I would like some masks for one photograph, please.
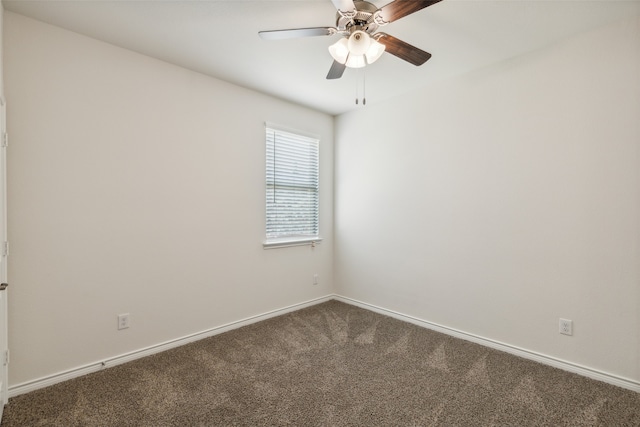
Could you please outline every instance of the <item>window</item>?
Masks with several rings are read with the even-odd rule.
[[[266,236],[265,247],[299,244],[319,241],[319,223],[318,218],[319,200],[318,189],[319,167],[319,139],[282,130],[267,124],[266,129]]]

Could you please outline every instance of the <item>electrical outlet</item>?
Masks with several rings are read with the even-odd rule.
[[[319,281],[318,274],[316,274],[318,273],[314,274],[313,279],[313,285],[318,285]]]
[[[126,313],[118,315],[118,330],[120,330],[125,329],[130,327],[130,322],[129,313]]]
[[[560,318],[559,321],[559,332],[562,334],[571,336],[573,333],[572,328],[573,330],[572,320],[564,319]]]

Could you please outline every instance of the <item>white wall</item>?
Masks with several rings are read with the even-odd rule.
[[[335,276],[337,292],[347,297],[635,381],[640,380],[640,72],[640,20],[636,18],[572,38],[565,42],[397,99],[340,116],[336,122]],[[558,334],[559,316],[574,320],[573,337]]]
[[[13,386],[251,316],[332,294],[333,117],[322,114],[8,12],[5,16],[6,87],[9,108],[8,125],[11,141],[9,153],[10,307],[10,382]],[[325,241],[313,249],[308,246],[264,251],[264,124],[265,120],[321,136],[321,231]],[[116,331],[116,314],[129,312],[131,329]],[[320,284],[312,287],[313,273],[319,273]]]
[[[4,70],[3,66],[4,62],[3,36],[4,8],[0,2],[0,78],[0,94],[4,95]]]

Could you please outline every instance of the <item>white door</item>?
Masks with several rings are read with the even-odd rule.
[[[6,130],[6,103],[4,99],[0,97],[0,189],[0,294],[0,421],[1,419],[4,406],[8,401],[8,371],[9,353],[8,349],[7,290],[7,267],[8,247],[7,236],[6,213],[6,149],[8,140]]]

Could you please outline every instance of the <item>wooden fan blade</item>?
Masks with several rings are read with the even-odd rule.
[[[337,10],[341,12],[354,12],[356,9],[356,7],[353,1],[354,0],[332,0],[333,3]]]
[[[280,30],[260,31],[259,34],[262,39],[269,40],[277,40],[304,37],[322,36],[335,35],[336,29],[332,27],[313,27],[311,28],[288,29]]]
[[[380,8],[379,15],[385,22],[389,23],[439,2],[442,0],[396,0]]]
[[[334,60],[333,64],[332,65],[326,78],[327,79],[337,79],[341,78],[346,68],[346,65],[338,62]]]
[[[397,57],[417,66],[421,65],[431,58],[431,54],[409,44],[385,33],[377,33],[381,36],[376,40],[385,46],[385,51]]]

